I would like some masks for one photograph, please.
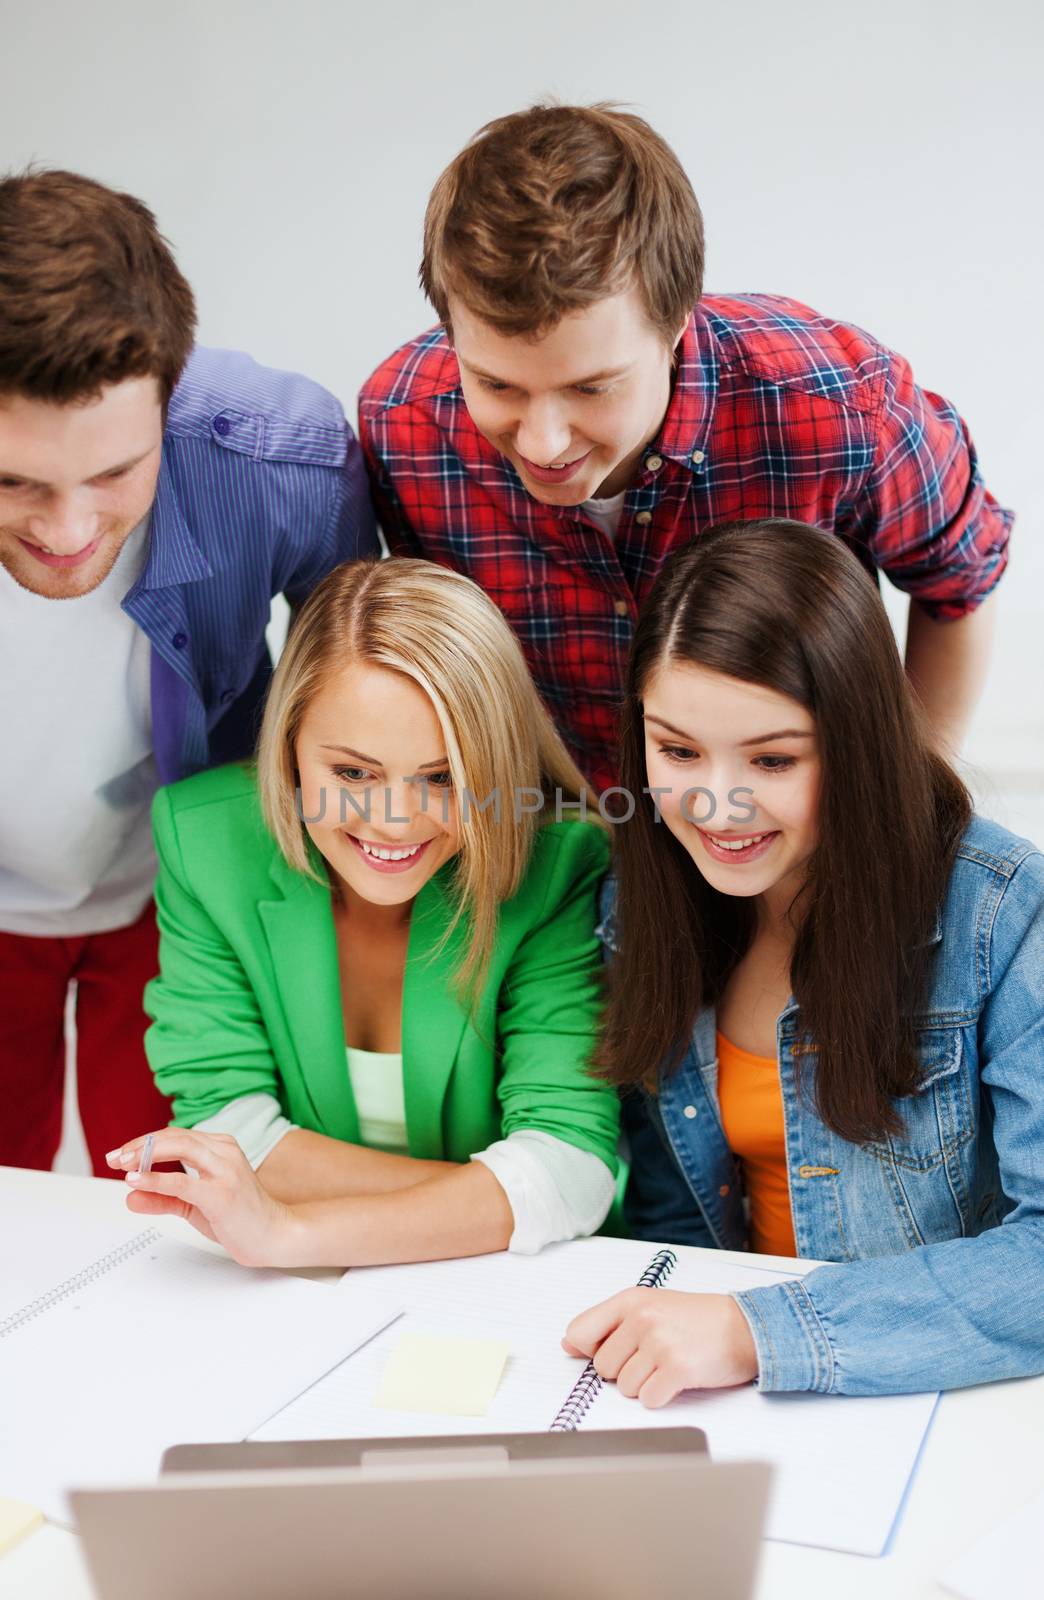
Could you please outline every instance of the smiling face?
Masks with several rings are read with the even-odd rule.
[[[390,907],[409,903],[438,869],[456,854],[460,846],[457,810],[441,728],[431,700],[409,676],[386,668],[354,663],[329,679],[311,701],[302,720],[295,748],[305,828],[349,900],[355,895],[372,904]]]
[[[565,507],[623,491],[634,479],[643,450],[660,430],[671,392],[671,352],[647,317],[639,292],[634,287],[564,317],[539,339],[501,334],[469,312],[455,296],[449,302],[454,347],[459,361],[463,394],[472,419],[483,436],[513,464],[529,494],[541,502]]]
[[[22,587],[45,598],[71,599],[95,590],[111,570],[128,535],[142,521],[154,499],[162,449],[163,417],[157,381],[149,377],[129,379],[105,389],[98,398],[82,403],[57,405],[14,395],[0,395],[0,563]]]
[[[817,843],[817,820],[821,769],[813,716],[797,702],[773,690],[693,665],[667,662],[652,675],[643,695],[646,763],[650,788],[667,790],[657,800],[663,819],[710,884],[724,894],[760,898],[770,917],[782,914],[804,882],[805,870]]]

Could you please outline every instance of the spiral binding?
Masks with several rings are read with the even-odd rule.
[[[155,1228],[150,1228],[138,1234],[50,1291],[0,1321],[0,1341],[36,1318],[53,1309],[61,1303],[161,1239],[163,1235]]]
[[[592,1361],[588,1361],[549,1428],[550,1432],[576,1431],[603,1387],[603,1380]],[[667,1248],[658,1252],[650,1262],[638,1280],[637,1288],[659,1288],[677,1263],[676,1254]]]

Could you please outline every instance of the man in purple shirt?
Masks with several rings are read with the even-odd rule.
[[[149,808],[154,787],[213,764],[250,755],[271,666],[264,635],[274,594],[299,604],[330,569],[346,559],[378,552],[360,450],[336,399],[305,378],[264,369],[242,354],[194,349],[194,297],[144,204],[75,174],[50,170],[0,180],[0,714],[5,778],[0,796],[0,1163],[48,1167],[60,1143],[66,995],[75,981],[78,1096],[93,1168],[106,1174],[105,1153],[132,1127],[160,1125],[168,1119],[143,1055],[142,985],[158,970]]]

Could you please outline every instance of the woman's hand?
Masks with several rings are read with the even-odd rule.
[[[198,1175],[154,1171],[142,1176],[135,1170],[146,1138],[142,1135],[107,1155],[109,1166],[126,1171],[128,1209],[146,1215],[174,1214],[182,1217],[207,1237],[221,1244],[236,1261],[246,1266],[285,1266],[306,1264],[300,1226],[291,1207],[273,1199],[259,1181],[234,1137],[227,1135],[172,1128],[154,1133],[153,1159],[158,1162],[182,1162],[194,1169]]]
[[[744,1315],[730,1295],[674,1292],[662,1289],[636,1288],[617,1294],[573,1319],[562,1342],[568,1354],[591,1358],[601,1377],[615,1381],[620,1392],[651,1408],[663,1407],[684,1389],[721,1387],[748,1383],[758,1375],[757,1351]]]

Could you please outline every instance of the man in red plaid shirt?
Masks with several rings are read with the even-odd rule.
[[[702,296],[703,236],[700,209],[675,155],[642,119],[606,108],[539,107],[490,123],[441,175],[428,206],[421,278],[442,322],[392,354],[366,383],[360,398],[360,433],[385,534],[392,553],[422,555],[471,575],[504,610],[521,642],[539,688],[581,768],[600,789],[613,783],[616,712],[634,616],[668,554],[716,522],[784,516],[831,529],[911,597],[905,661],[942,747],[957,748],[986,673],[993,606],[983,603],[1003,573],[1012,518],[985,490],[968,430],[949,402],[917,386],[905,361],[864,332],[780,296]]]

